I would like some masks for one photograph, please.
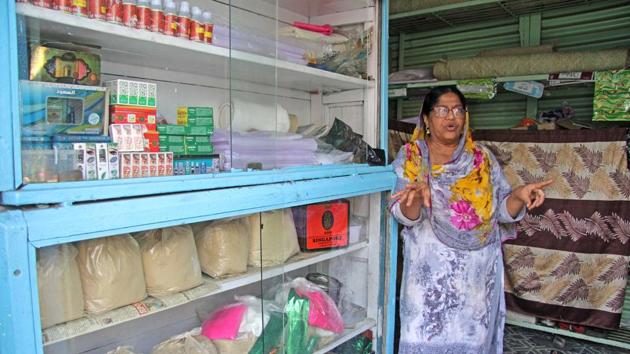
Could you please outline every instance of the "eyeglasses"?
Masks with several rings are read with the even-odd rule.
[[[433,111],[438,118],[445,118],[449,115],[449,111],[452,111],[455,118],[461,118],[465,117],[466,111],[467,110],[463,107],[458,107],[450,108],[443,106],[434,106]]]

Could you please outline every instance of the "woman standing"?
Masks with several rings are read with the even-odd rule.
[[[525,207],[532,209],[542,204],[545,196],[542,189],[553,181],[521,186],[512,191],[493,155],[485,148],[473,142],[470,134],[466,102],[462,93],[454,87],[441,87],[433,89],[425,98],[418,127],[411,143],[404,146],[393,164],[399,179],[391,207],[392,214],[404,227],[404,266],[400,300],[401,335],[399,353],[443,353],[472,354],[502,353],[503,329],[505,317],[505,306],[503,290],[503,266],[501,248],[502,239],[515,237],[515,231],[511,224],[523,218]]]

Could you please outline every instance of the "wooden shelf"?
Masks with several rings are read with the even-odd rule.
[[[350,246],[346,248],[323,252],[309,253],[299,253],[282,265],[260,269],[253,267],[249,268],[247,273],[223,279],[213,279],[204,275],[204,284],[197,287],[180,293],[158,298],[149,297],[139,303],[116,309],[104,314],[89,316],[48,328],[43,331],[44,345],[50,345],[68,340],[80,336],[96,332],[103,329],[138,319],[179,306],[206,298],[224,292],[258,282],[277,276],[367,248],[369,243],[365,241]],[[140,309],[145,312],[140,315]]]
[[[259,55],[191,41],[148,31],[131,28],[116,24],[73,15],[28,4],[21,3],[16,6],[18,14],[25,17],[32,37],[40,37],[45,40],[82,44],[99,48],[104,61],[189,73],[274,86],[310,92],[317,91],[335,91],[366,88],[374,86],[373,82]]]
[[[354,328],[349,329],[345,329],[343,334],[342,334],[336,339],[332,342],[316,351],[314,354],[323,354],[327,353],[331,351],[335,348],[367,330],[375,327],[377,323],[374,319],[366,318],[366,319],[357,324]]]

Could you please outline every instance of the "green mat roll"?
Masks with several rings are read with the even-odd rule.
[[[563,72],[607,70],[620,69],[629,64],[628,49],[618,50],[590,51],[552,53],[545,53],[525,55],[480,57],[461,59],[455,59],[436,63],[433,68],[433,75],[440,80],[454,80],[486,78],[508,76],[531,75]]]

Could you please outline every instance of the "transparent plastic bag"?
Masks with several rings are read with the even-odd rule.
[[[133,347],[129,346],[120,346],[113,350],[106,353],[109,354],[140,354],[135,352]]]
[[[215,277],[243,273],[247,271],[247,265],[250,245],[248,225],[244,219],[237,219],[233,220],[223,220],[206,225],[195,237],[196,244],[202,271],[210,276]]]
[[[86,311],[93,314],[98,314],[143,300],[146,296],[146,289],[139,244],[129,233],[124,235],[114,236],[82,241],[77,244],[79,252],[78,260],[82,286],[84,292],[85,306]]]
[[[201,333],[205,336],[213,340],[219,339],[232,340],[239,338],[249,337],[256,338],[261,335],[263,329],[267,324],[269,320],[268,310],[269,311],[275,308],[272,304],[266,305],[263,311],[262,299],[252,296],[236,296],[236,302],[221,307],[212,312],[202,324]]]
[[[206,337],[200,334],[200,329],[198,328],[194,330],[171,338],[154,347],[151,354],[220,354],[212,341]]]
[[[265,267],[282,264],[293,255],[297,254],[300,250],[297,237],[296,229],[290,209],[285,209],[268,212],[257,213],[249,216],[250,236],[250,248],[248,264],[252,266],[261,267]]]
[[[286,303],[290,292],[293,288],[299,296],[309,299],[309,306],[308,325],[327,330],[338,334],[343,332],[344,324],[341,314],[331,297],[323,289],[303,278],[299,277],[272,289],[273,298],[277,306],[281,306]]]
[[[78,254],[76,247],[70,244],[63,244],[38,249],[37,269],[40,311],[42,328],[48,327],[82,317],[84,313],[84,301],[79,270],[76,258]]]
[[[147,291],[151,296],[162,296],[190,289],[203,283],[195,240],[191,227],[186,225],[167,228],[151,230],[136,235],[141,250]]]

